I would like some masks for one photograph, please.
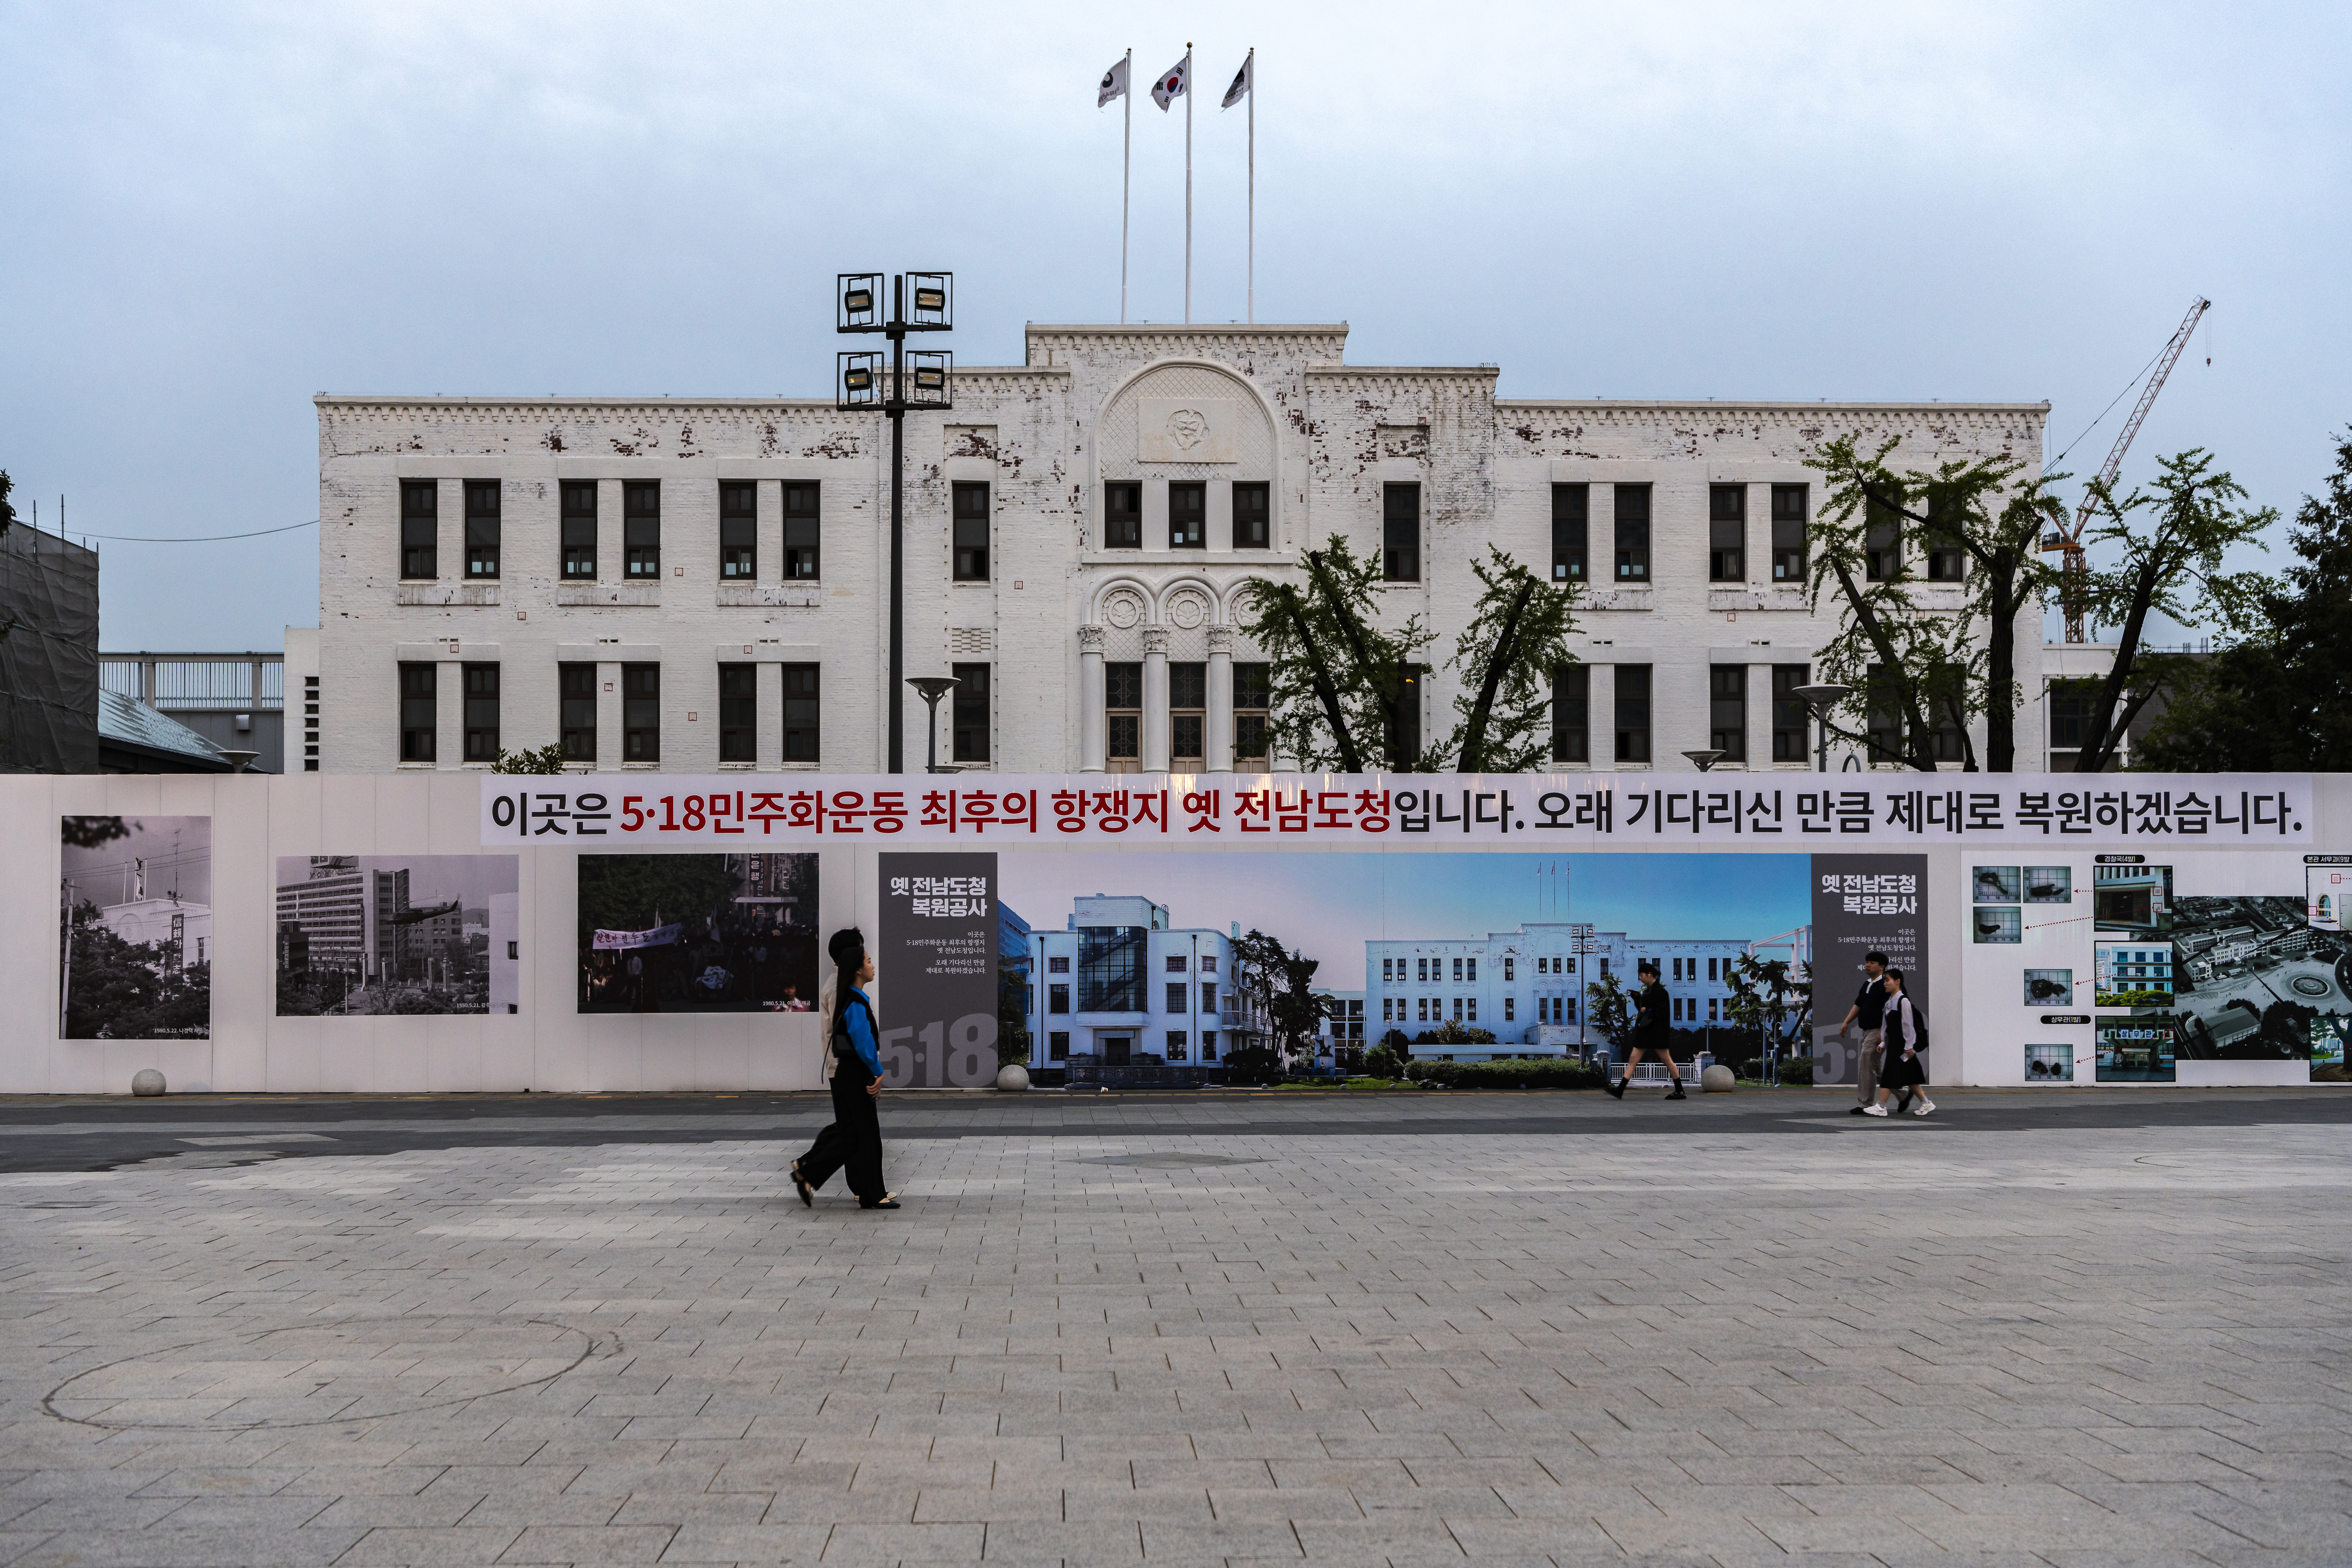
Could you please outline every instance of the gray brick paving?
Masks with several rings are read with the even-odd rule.
[[[1760,1124],[1757,1100],[1643,1139],[1515,1131],[1454,1102],[1444,1131],[1328,1125],[1094,1108],[1045,1132],[939,1108],[889,1163],[908,1207],[892,1216],[792,1201],[773,1141],[704,1123],[698,1141],[479,1142],[359,1156],[303,1145],[300,1157],[242,1166],[181,1162],[0,1176],[0,1566],[1013,1563],[1903,1564],[2286,1564],[2352,1562],[2351,1148],[2333,1121],[2213,1113],[2176,1124],[1971,1127],[1958,1092],[1935,1132],[1806,1117],[1803,1138]]]

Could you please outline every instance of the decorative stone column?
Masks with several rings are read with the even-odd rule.
[[[1104,659],[1105,628],[1097,622],[1079,625],[1080,662],[1079,700],[1081,705],[1078,728],[1081,738],[1079,771],[1098,773],[1107,771],[1106,678]]]
[[[1208,628],[1207,724],[1205,768],[1211,773],[1230,773],[1233,769],[1234,751],[1232,629],[1222,625]]]
[[[1164,627],[1147,627],[1143,632],[1144,649],[1141,768],[1145,773],[1163,774],[1169,771],[1171,757],[1168,659],[1169,634]]]

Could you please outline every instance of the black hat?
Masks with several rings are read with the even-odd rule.
[[[858,967],[866,950],[866,942],[861,931],[854,926],[842,929],[834,934],[828,944],[828,952],[837,968],[853,968]]]

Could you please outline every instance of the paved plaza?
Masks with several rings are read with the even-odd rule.
[[[1611,1102],[1596,1094],[892,1099],[884,1114],[899,1213],[863,1213],[837,1191],[802,1209],[782,1165],[825,1113],[815,1097],[0,1106],[0,1563],[24,1565],[1076,1563],[2224,1564],[2352,1562],[2351,1095],[2078,1092],[2063,1096],[1944,1091],[1937,1117],[1893,1124],[1850,1117],[1831,1092]]]

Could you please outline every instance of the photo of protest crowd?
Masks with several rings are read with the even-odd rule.
[[[577,1010],[583,1013],[813,1011],[817,988],[817,857],[812,853],[583,855],[580,863]]]

